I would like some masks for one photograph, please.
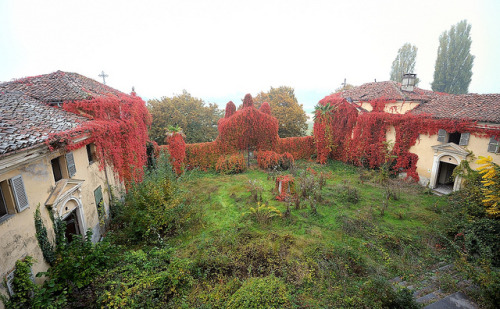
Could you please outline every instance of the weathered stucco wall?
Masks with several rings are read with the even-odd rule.
[[[386,103],[385,107],[384,108],[384,112],[390,113],[393,114],[404,114],[418,106],[420,104],[419,102],[409,101],[408,102],[402,101],[397,101],[393,103]],[[373,109],[370,103],[366,102],[360,102],[360,104],[362,108],[367,110],[367,111],[371,112]]]
[[[431,177],[431,173],[434,160],[434,150],[430,147],[441,144],[443,143],[437,141],[438,136],[436,135],[429,136],[425,135],[421,135],[417,142],[418,143],[410,148],[410,152],[417,154],[419,157],[417,164],[417,172],[421,179],[421,183],[426,186]],[[488,150],[489,137],[478,137],[471,134],[468,145],[466,146],[459,146],[467,151],[471,151],[476,158],[480,156],[491,156],[496,164],[500,164],[500,154],[489,153]],[[473,160],[470,165],[472,169],[477,169],[479,165],[475,163],[477,160]]]
[[[53,152],[27,164],[22,164],[18,166],[0,171],[0,182],[7,180],[18,175],[22,175],[30,207],[19,213],[17,213],[0,223],[0,274],[2,281],[8,273],[14,269],[16,261],[28,255],[36,259],[32,269],[34,274],[47,269],[48,265],[44,260],[35,235],[34,216],[37,205],[40,205],[41,215],[49,234],[49,238],[53,239],[54,234],[48,208],[44,205],[56,184],[51,165],[51,160],[64,154],[61,152]],[[83,225],[82,234],[85,234],[85,229],[91,229],[94,234],[93,240],[97,241],[100,237],[100,231],[98,214],[93,191],[99,186],[101,187],[106,208],[106,214],[109,214],[109,204],[110,196],[107,188],[105,171],[99,170],[98,162],[89,164],[86,148],[84,147],[73,151],[76,173],[71,179],[85,180],[81,186],[81,190],[78,194],[82,205],[81,209],[84,222],[79,223]],[[123,188],[119,182],[115,180],[112,170],[107,168],[109,184],[114,188],[118,188],[113,193],[121,193]],[[66,165],[62,163],[61,168],[64,179],[68,177]],[[2,285],[0,292],[7,293]],[[68,203],[68,208],[75,204]],[[38,283],[43,279],[37,278]],[[10,191],[4,193],[10,194]],[[0,308],[4,305],[0,304]]]

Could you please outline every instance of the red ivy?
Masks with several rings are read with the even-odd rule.
[[[57,147],[64,147],[69,151],[80,148],[90,143],[94,143],[96,147],[96,153],[102,170],[107,165],[112,166],[117,174],[120,181],[124,181],[127,187],[133,182],[141,181],[144,173],[143,168],[147,163],[146,146],[148,139],[147,128],[151,123],[151,116],[146,108],[145,103],[140,97],[133,95],[123,95],[119,97],[103,96],[92,99],[63,103],[63,109],[92,119],[92,120],[72,130],[61,133],[51,134],[46,142],[51,150]],[[88,137],[82,141],[76,143],[72,142],[80,137]]]
[[[264,102],[259,109],[259,111],[260,111],[266,114],[271,115],[271,111],[270,106],[267,102]]]
[[[317,161],[324,164],[329,157],[346,162],[373,168],[379,167],[387,162],[389,156],[395,156],[396,158],[392,168],[394,172],[406,172],[408,176],[418,181],[419,177],[416,171],[418,155],[409,152],[410,148],[416,144],[420,134],[435,135],[440,128],[450,132],[469,132],[477,136],[498,136],[498,132],[494,128],[480,127],[473,121],[465,120],[435,119],[429,115],[395,114],[384,112],[386,104],[395,102],[381,98],[370,102],[373,109],[371,113],[364,111],[358,105],[348,102],[337,94],[325,97],[320,103],[321,107],[316,110],[316,120],[314,124],[314,132],[317,150]],[[387,154],[386,133],[391,126],[395,128],[396,136],[392,152]]]
[[[223,118],[228,118],[233,115],[236,111],[236,107],[234,103],[231,101],[229,101],[226,106],[225,113],[225,117]]]
[[[235,154],[226,156],[220,156],[217,162],[216,167],[216,171],[226,174],[234,174],[243,172],[246,168],[246,164],[244,156],[242,153]]]
[[[168,136],[166,140],[167,144],[167,148],[169,152],[170,156],[170,161],[177,175],[181,175],[184,169],[184,162],[186,155],[186,144],[183,137],[181,133],[173,133],[172,135]]]
[[[259,110],[254,107],[251,95],[247,94],[244,99],[243,108],[237,111],[233,102],[228,102],[226,106],[225,117],[219,120],[218,125],[219,134],[217,138],[214,142],[191,144],[186,144],[186,155],[184,163],[187,169],[199,168],[203,170],[216,167],[218,161],[221,155],[235,154],[243,150],[255,150],[259,152],[273,150],[281,154],[288,152],[290,153],[287,162],[295,159],[310,159],[315,152],[314,139],[312,136],[302,137],[296,137],[281,139],[278,135],[278,122],[276,118],[270,115],[271,111],[268,103],[264,102]]]
[[[280,201],[285,201],[287,197],[291,197],[291,196],[295,195],[295,186],[294,182],[295,180],[293,176],[291,175],[281,175],[276,178],[276,183],[275,187],[277,192],[278,192],[278,196],[276,196],[276,199]]]

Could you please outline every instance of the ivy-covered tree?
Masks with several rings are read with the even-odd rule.
[[[415,73],[415,69],[416,59],[418,48],[410,43],[406,43],[398,50],[398,54],[392,64],[390,76],[390,80],[395,81],[400,83],[402,82],[403,74],[410,73]],[[417,85],[419,81],[418,77],[415,82],[415,85]]]
[[[464,20],[451,27],[451,29],[442,33],[439,39],[439,43],[438,53],[435,66],[434,79],[431,85],[433,91],[443,92],[453,94],[464,94],[468,93],[468,88],[471,81],[473,63],[475,56],[471,55],[470,50],[472,41],[470,35],[471,25],[468,24],[466,20]]]
[[[166,133],[169,126],[177,127],[181,127],[186,137],[186,143],[196,143],[212,141],[217,137],[217,121],[223,116],[223,112],[219,110],[217,105],[212,103],[206,104],[202,99],[192,97],[185,89],[182,94],[176,95],[172,97],[163,97],[159,100],[154,99],[148,101],[148,107],[153,119],[151,127],[149,131],[150,138],[159,144],[165,144]]]
[[[265,102],[269,103],[271,110],[271,115],[277,118],[279,123],[279,129],[278,133],[281,138],[299,136],[303,136],[306,134],[307,126],[307,115],[303,109],[303,105],[299,104],[295,96],[293,88],[286,86],[282,86],[277,88],[272,88],[267,92],[260,92],[254,99],[254,103],[257,109]]]

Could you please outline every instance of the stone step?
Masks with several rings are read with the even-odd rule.
[[[457,292],[446,297],[429,305],[425,306],[424,309],[458,309],[456,308],[465,309],[474,309],[479,308],[475,304],[468,299],[466,295],[460,292]]]
[[[440,290],[438,290],[425,295],[416,299],[416,302],[420,304],[426,304],[437,301],[439,299],[443,296],[440,295],[442,295]]]

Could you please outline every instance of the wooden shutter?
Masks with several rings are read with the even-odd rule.
[[[10,179],[10,182],[13,193],[15,199],[16,205],[18,212],[20,212],[29,207],[29,205],[22,176],[21,174]]]
[[[499,147],[499,141],[497,140],[493,137],[491,137],[489,142],[488,149],[487,151],[493,153],[498,153]]]
[[[94,189],[94,194],[96,206],[98,206],[101,201],[102,199],[103,201],[103,198],[101,186],[99,186],[95,191]]]
[[[75,167],[74,157],[72,152],[68,153],[67,153],[65,157],[66,157],[66,160],[68,172],[70,179],[74,174],[75,176],[76,170],[76,165]]]
[[[447,133],[445,130],[441,129],[439,129],[438,134],[438,142],[445,142]]]
[[[470,133],[462,133],[460,138],[459,145],[462,146],[467,146],[469,141],[470,135]]]

